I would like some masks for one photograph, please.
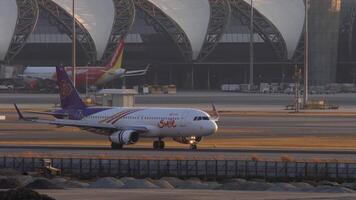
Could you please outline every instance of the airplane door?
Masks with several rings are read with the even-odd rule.
[[[189,123],[192,121],[190,121],[191,119],[189,117],[189,113],[188,111],[184,111],[181,116],[181,123],[179,123],[179,135],[183,135],[184,132],[186,132],[189,126]]]

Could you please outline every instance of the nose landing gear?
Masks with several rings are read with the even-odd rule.
[[[190,146],[191,151],[192,150],[196,150],[197,148],[198,140],[195,136],[193,136],[191,137],[190,138],[189,142]],[[199,142],[201,140],[200,138]]]
[[[111,145],[111,148],[114,150],[119,150],[123,148],[123,145],[121,144],[114,143],[112,141]]]
[[[197,144],[191,144],[190,147],[191,150],[196,150],[197,148]]]

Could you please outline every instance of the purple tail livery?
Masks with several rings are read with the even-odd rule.
[[[74,109],[84,109],[87,107],[86,106],[81,99],[78,92],[77,91],[68,75],[65,70],[64,67],[56,67],[57,79],[59,90],[61,105],[62,109],[69,110]]]

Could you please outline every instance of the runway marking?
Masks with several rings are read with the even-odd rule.
[[[95,159],[121,159],[160,160],[242,160],[251,159],[256,156],[263,161],[281,161],[283,157],[288,157],[292,159],[292,162],[304,162],[308,161],[317,162],[350,162],[354,163],[356,160],[353,158],[345,159],[345,156],[353,156],[356,151],[346,150],[342,151],[324,150],[305,150],[291,149],[287,150],[281,149],[252,149],[248,148],[234,149],[218,148],[220,149],[203,148],[193,151],[183,148],[168,148],[158,152],[155,150],[149,148],[133,147],[127,148],[119,151],[110,149],[109,147],[80,147],[54,146],[50,147],[46,146],[24,146],[20,147],[16,146],[0,146],[0,157],[4,156],[9,157],[42,158],[42,157],[51,158],[69,158],[86,159],[90,158]]]

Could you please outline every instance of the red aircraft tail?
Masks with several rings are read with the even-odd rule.
[[[120,69],[122,66],[123,60],[124,44],[124,39],[120,40],[119,44],[110,62],[106,67],[106,70],[116,69]]]

